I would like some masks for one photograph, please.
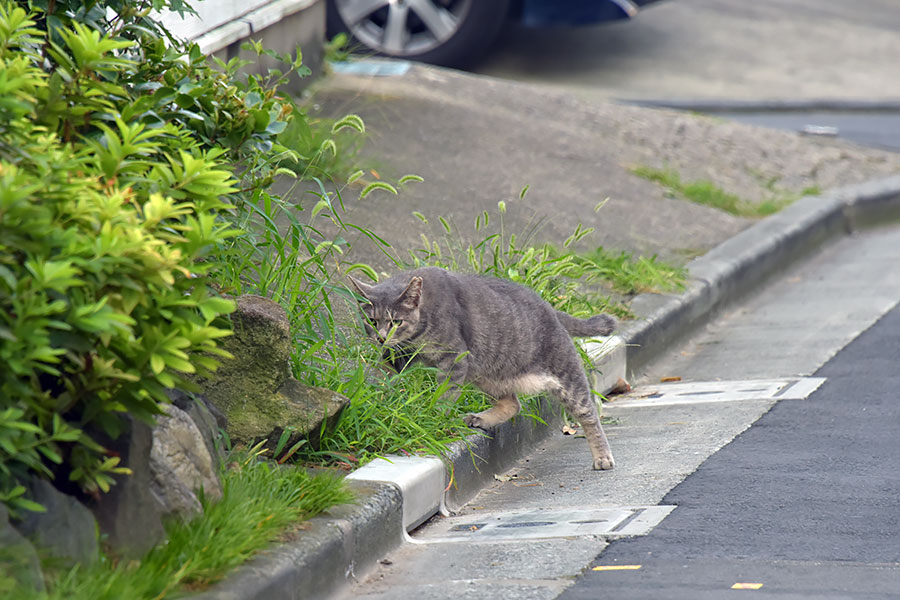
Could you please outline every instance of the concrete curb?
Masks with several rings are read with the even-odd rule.
[[[195,600],[265,600],[311,598],[324,598],[334,592],[339,585],[352,579],[358,566],[371,566],[402,542],[402,499],[399,491],[395,486],[366,482],[351,482],[351,489],[357,494],[357,504],[335,507],[325,515],[318,516],[308,521],[298,539],[263,552],[231,573],[227,578],[203,593],[191,596]]]
[[[834,190],[820,196],[803,198],[780,212],[761,221],[688,264],[690,282],[687,290],[679,295],[644,294],[633,299],[632,308],[639,320],[623,325],[619,333],[627,343],[627,362],[630,376],[638,373],[664,350],[710,319],[729,303],[749,293],[779,271],[815,251],[830,238],[869,226],[900,218],[900,175]]]
[[[408,538],[407,532],[439,511],[459,508],[492,481],[495,475],[504,472],[555,431],[559,418],[559,408],[542,398],[536,414],[546,425],[526,416],[519,416],[497,428],[491,435],[473,434],[454,444],[439,471],[440,485],[434,486],[436,457],[390,457],[373,462],[347,477],[358,498],[355,504],[338,506],[311,520],[297,541],[283,544],[262,553],[205,592],[190,597],[195,600],[245,600],[316,599],[330,597],[375,566],[378,561]],[[589,343],[587,349],[595,364],[594,388],[607,392],[625,373],[625,346],[620,337],[612,336],[602,343]]]
[[[743,100],[677,99],[654,100],[650,99],[623,99],[615,100],[622,104],[651,108],[660,108],[707,113],[760,112],[849,112],[853,113],[900,112],[900,99],[892,100],[872,100],[820,99],[809,100],[797,99]]]

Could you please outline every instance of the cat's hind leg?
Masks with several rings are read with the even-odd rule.
[[[605,433],[602,428],[596,404],[591,394],[586,377],[573,377],[571,381],[556,390],[556,394],[570,415],[579,421],[589,446],[593,460],[593,470],[610,470],[614,468],[615,464]]]
[[[489,429],[498,425],[508,420],[517,414],[521,409],[521,404],[515,394],[508,394],[500,397],[491,401],[493,405],[490,409],[474,414],[469,414],[463,417],[463,421],[469,426],[484,429]]]

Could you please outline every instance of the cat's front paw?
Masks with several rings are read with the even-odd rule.
[[[488,430],[491,426],[478,414],[468,414],[463,417],[464,423],[468,426],[474,428],[479,428],[484,430]]]
[[[605,456],[594,460],[593,467],[594,470],[611,470],[615,468],[615,461],[611,455],[607,455]]]

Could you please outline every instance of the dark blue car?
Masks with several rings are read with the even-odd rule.
[[[586,25],[636,16],[640,8],[658,0],[328,0],[328,30],[331,35],[348,31],[358,43],[380,54],[449,66],[464,66],[482,55],[493,42],[504,24],[511,20],[533,27]]]

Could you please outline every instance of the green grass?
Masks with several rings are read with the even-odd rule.
[[[349,469],[362,465],[374,458],[390,454],[415,454],[446,455],[451,444],[475,432],[463,423],[462,418],[465,414],[486,409],[490,403],[484,394],[468,386],[463,388],[457,400],[449,389],[449,382],[434,370],[414,363],[397,373],[385,366],[373,345],[367,340],[359,340],[358,368],[344,381],[321,382],[349,397],[350,401],[333,428],[323,432],[317,448],[303,446],[294,455],[294,460],[337,465]]]
[[[620,294],[675,290],[684,284],[684,272],[655,258],[640,258],[599,249],[585,254],[575,254],[569,247],[592,233],[579,226],[559,249],[533,243],[539,224],[518,235],[508,231],[503,219],[508,205],[501,201],[493,214],[485,211],[475,218],[475,241],[465,243],[446,219],[438,218],[445,234],[439,239],[422,238],[422,245],[402,261],[375,232],[343,221],[343,195],[349,188],[319,183],[316,195],[305,194],[311,205],[298,212],[292,200],[274,201],[264,197],[257,204],[245,207],[238,224],[245,231],[222,256],[221,284],[230,293],[258,293],[281,303],[289,316],[293,338],[292,372],[304,384],[332,389],[350,399],[334,427],[319,432],[319,443],[290,448],[291,460],[306,464],[338,465],[350,469],[387,454],[420,453],[446,455],[449,445],[474,432],[461,421],[464,414],[481,411],[491,404],[485,394],[465,387],[457,401],[436,371],[414,364],[397,374],[385,365],[379,349],[364,335],[361,322],[345,315],[357,315],[356,299],[346,286],[346,275],[356,270],[375,278],[375,270],[365,264],[350,264],[344,259],[349,233],[366,235],[396,262],[396,270],[423,265],[430,265],[506,278],[530,287],[558,309],[580,317],[609,312],[623,318],[632,317],[627,305],[598,290],[613,290]],[[536,417],[533,401],[527,400],[525,413]],[[337,232],[329,237],[323,231]]]
[[[574,259],[583,269],[589,281],[601,281],[611,286],[614,291],[628,296],[651,292],[671,292],[684,290],[687,279],[687,268],[672,265],[655,256],[647,257],[642,256],[636,257],[627,251],[615,252],[598,247],[593,251],[575,254]]]
[[[203,514],[187,522],[175,520],[166,524],[167,542],[154,548],[138,561],[116,560],[104,555],[96,566],[59,572],[49,581],[49,591],[41,594],[23,591],[14,597],[30,600],[147,600],[179,597],[200,590],[222,578],[225,573],[244,562],[308,518],[334,505],[351,501],[353,495],[344,488],[342,480],[330,474],[311,475],[301,468],[279,466],[262,459],[254,451],[233,452],[228,461],[230,466],[223,476],[224,494],[219,502],[211,502],[202,497]]]
[[[756,203],[748,201],[726,191],[707,180],[700,180],[689,182],[683,182],[679,174],[671,169],[657,169],[645,166],[638,166],[630,169],[633,174],[643,178],[657,183],[668,189],[673,193],[689,201],[721,210],[737,216],[756,218],[774,214],[794,201],[798,196],[786,194],[776,194],[765,200]],[[807,188],[801,195],[818,192],[818,188]]]
[[[300,160],[296,162],[284,160],[279,165],[292,171],[302,180],[310,180],[315,177],[332,180],[345,181],[358,169],[359,154],[366,140],[365,124],[357,115],[348,115],[340,119],[333,119],[321,117],[311,117],[305,113],[306,107],[295,107],[295,110],[302,112],[304,117],[292,119],[278,137],[278,143],[298,153]]]
[[[291,317],[295,352],[292,359],[294,377],[306,384],[328,388],[349,397],[349,403],[332,429],[321,431],[318,446],[302,445],[291,458],[304,463],[340,465],[350,469],[384,454],[421,453],[445,455],[450,444],[474,432],[462,422],[463,415],[488,408],[490,399],[475,389],[465,387],[457,400],[448,390],[449,384],[434,370],[413,363],[398,374],[385,365],[380,349],[365,337],[361,321],[341,322],[338,298],[347,304],[350,315],[357,315],[356,300],[343,285],[345,273],[356,268],[374,277],[374,270],[364,265],[344,265],[340,272],[329,267],[326,257],[339,258],[333,254],[323,254],[314,259],[306,248],[306,261],[289,254],[288,260],[271,261],[285,266],[276,269],[284,276],[289,267],[298,283],[274,286],[274,290],[302,288],[295,303],[290,295],[282,298]],[[445,219],[440,219],[446,235],[440,240],[425,240],[398,269],[426,264],[508,278],[533,288],[557,308],[580,317],[606,311],[628,318],[628,307],[583,284],[597,280],[619,277],[613,288],[633,290],[677,286],[678,269],[664,270],[657,259],[633,259],[630,255],[598,252],[581,258],[568,251],[530,245],[531,236],[508,234],[502,223],[506,207],[501,203],[493,216],[485,212],[476,218],[475,229],[483,235],[477,242],[464,243]],[[589,235],[591,230],[577,228],[565,246]],[[483,232],[492,218],[501,223],[499,234]],[[525,414],[536,417],[534,400],[525,399]],[[308,275],[296,267],[302,263],[313,270]],[[274,234],[269,248],[279,247]],[[311,288],[310,280],[318,278],[317,288]],[[612,273],[625,264],[625,273]],[[265,222],[278,221],[273,214]]]

